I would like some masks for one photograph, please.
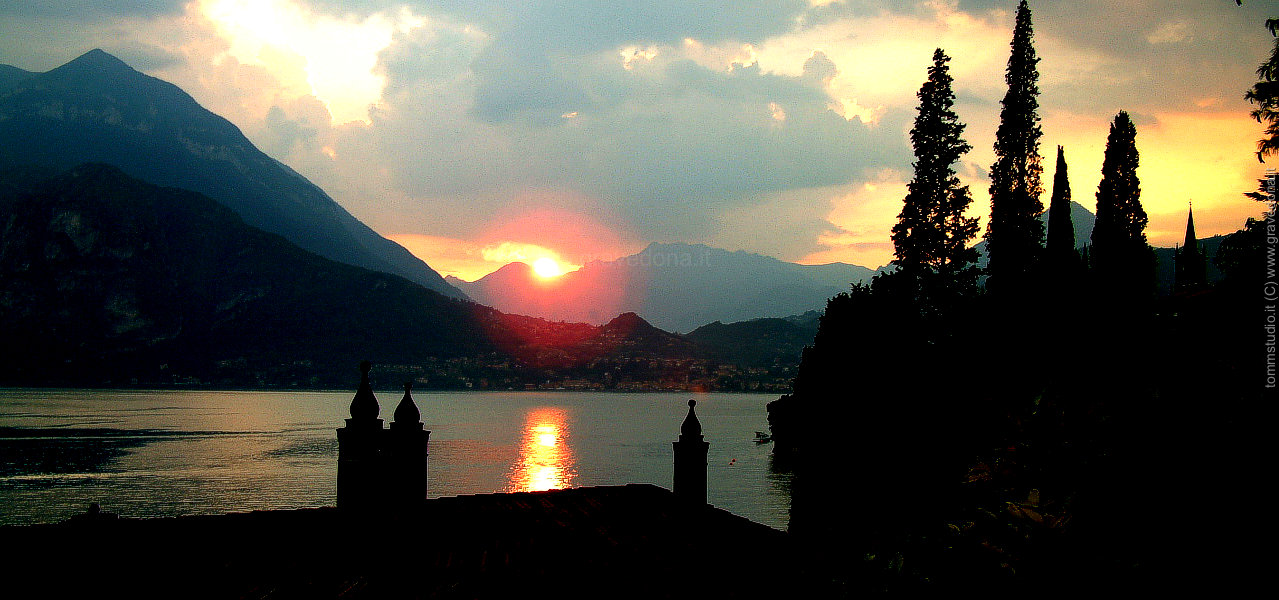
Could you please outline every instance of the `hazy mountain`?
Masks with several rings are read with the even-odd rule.
[[[34,74],[10,67],[0,68],[0,168],[32,164],[60,171],[82,163],[109,163],[144,181],[200,192],[231,208],[250,225],[281,235],[301,247],[340,262],[400,275],[444,294],[462,296],[427,265],[400,246],[378,235],[343,209],[322,190],[291,169],[261,152],[231,123],[205,109],[178,87],[135,71],[120,60],[98,49],[50,71]]]
[[[827,298],[848,289],[851,283],[868,281],[876,272],[864,267],[839,263],[823,265],[800,265],[742,251],[732,252],[700,245],[674,244],[652,244],[639,253],[612,261],[594,261],[575,271],[551,280],[537,279],[526,264],[514,262],[472,283],[452,278],[448,281],[481,303],[506,311],[558,320],[603,323],[619,313],[634,312],[663,330],[687,332],[710,322],[737,322],[766,317],[783,317],[824,308]]]

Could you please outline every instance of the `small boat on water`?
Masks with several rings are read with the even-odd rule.
[[[756,431],[754,441],[759,444],[767,443],[771,441],[771,435],[765,432]]]

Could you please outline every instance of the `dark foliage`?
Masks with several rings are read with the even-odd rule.
[[[1272,52],[1268,60],[1260,65],[1256,72],[1260,79],[1245,94],[1245,99],[1258,106],[1249,114],[1259,123],[1265,126],[1264,137],[1259,140],[1257,156],[1259,161],[1264,162],[1265,157],[1279,152],[1279,19],[1269,19],[1265,22],[1267,28],[1275,39]]]

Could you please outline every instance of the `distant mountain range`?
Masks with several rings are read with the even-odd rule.
[[[108,53],[95,49],[49,72],[33,73],[9,66],[0,66],[0,168],[39,167],[49,176],[83,163],[109,163],[146,182],[200,192],[230,208],[250,225],[278,234],[308,251],[343,263],[395,274],[447,295],[463,297],[426,264],[395,243],[385,239],[357,220],[323,191],[293,170],[261,152],[231,123],[205,109],[178,87],[138,72]]]
[[[849,289],[851,284],[868,281],[877,272],[865,267],[840,263],[821,265],[801,265],[742,251],[735,252],[699,245],[654,243],[638,253],[611,261],[594,261],[573,272],[548,280],[538,279],[525,263],[511,263],[476,281],[467,282],[451,277],[446,280],[477,301],[506,312],[532,315],[554,320],[602,323],[622,312],[634,312],[664,330],[687,332],[711,322],[736,322],[768,317],[778,318],[824,309],[827,298]]]
[[[695,339],[662,331],[629,312],[600,325],[556,322],[505,313],[467,301],[447,297],[398,276],[342,264],[305,251],[282,237],[248,225],[232,211],[200,193],[150,185],[106,164],[85,164],[48,179],[37,169],[0,171],[0,333],[0,385],[160,385],[349,387],[355,362],[368,358],[392,381],[414,379],[430,387],[521,388],[531,386],[636,389],[714,389],[727,383],[749,390],[741,381],[719,382],[739,369],[722,366],[734,353],[715,344],[741,345],[741,339]],[[787,384],[799,352],[791,343],[777,369],[753,377],[775,388]]]

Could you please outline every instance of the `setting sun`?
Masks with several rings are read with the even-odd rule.
[[[564,271],[555,259],[548,257],[541,257],[534,261],[532,267],[534,272],[539,278],[546,279],[554,278],[562,275]]]

